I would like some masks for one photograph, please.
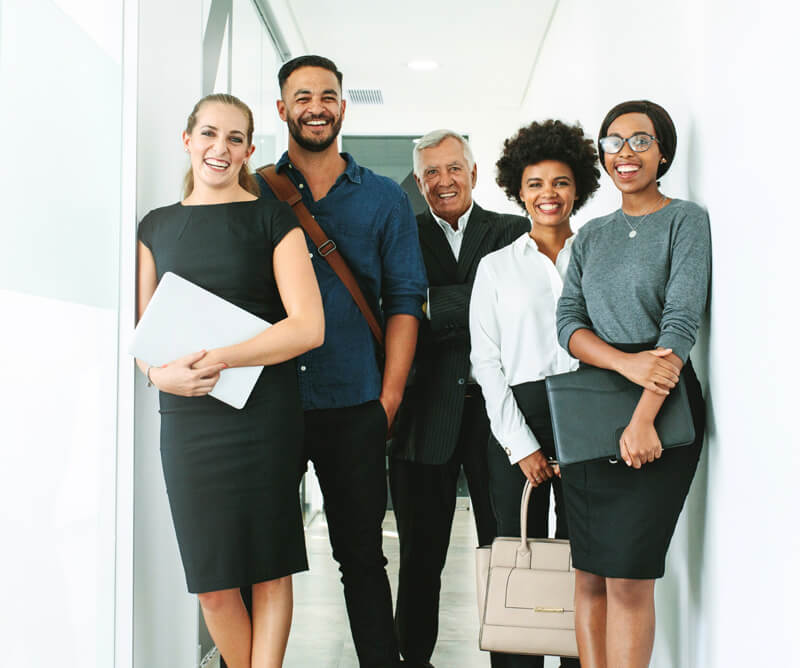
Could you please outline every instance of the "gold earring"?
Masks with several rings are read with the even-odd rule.
[[[666,164],[667,161],[666,160],[663,156],[660,161],[662,165],[663,164]]]

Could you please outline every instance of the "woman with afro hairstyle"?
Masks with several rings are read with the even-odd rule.
[[[655,630],[654,584],[664,573],[666,552],[696,469],[704,434],[704,402],[689,356],[706,303],[710,276],[710,234],[707,213],[694,203],[668,197],[660,192],[658,179],[670,168],[676,149],[676,130],[668,113],[657,104],[644,100],[620,103],[607,114],[601,126],[598,143],[601,162],[622,196],[620,209],[583,225],[572,247],[572,256],[558,308],[557,326],[560,344],[583,363],[615,371],[642,388],[641,397],[619,442],[622,461],[593,461],[563,467],[563,484],[576,578],[576,626],[580,657],[585,668],[645,668],[649,665]],[[664,451],[653,421],[680,376],[688,391],[696,438],[693,444]]]
[[[556,335],[556,308],[574,237],[569,219],[598,188],[599,173],[595,148],[579,126],[552,120],[531,123],[505,142],[503,155],[497,163],[499,186],[528,213],[532,229],[506,247],[483,257],[478,268],[470,304],[471,361],[477,381],[481,385],[492,431],[488,455],[490,495],[499,535],[518,536],[520,528],[520,499],[526,478],[534,488],[532,510],[528,517],[528,536],[547,537],[551,487],[555,495],[557,524],[556,537],[568,538],[558,467],[549,462],[555,455],[553,435],[544,385],[544,377],[577,369],[577,362],[559,347]],[[542,656],[522,656],[493,653],[493,668],[542,668]],[[579,667],[577,659],[561,658],[562,668]]]

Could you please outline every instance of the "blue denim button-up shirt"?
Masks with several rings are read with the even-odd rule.
[[[348,153],[342,153],[348,165],[325,197],[315,202],[310,189],[302,174],[289,161],[285,152],[275,167],[287,175],[299,189],[304,203],[329,238],[333,240],[353,273],[380,322],[395,314],[408,314],[422,318],[421,306],[426,296],[427,280],[418,240],[417,224],[406,193],[394,182],[358,165]],[[297,369],[304,410],[353,406],[378,398],[381,388],[381,377],[375,355],[375,343],[366,321],[344,285],[307,236],[307,242],[322,296],[326,322],[324,345],[297,358]],[[264,197],[276,197],[258,174],[256,179]]]

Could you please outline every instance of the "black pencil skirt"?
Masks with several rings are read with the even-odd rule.
[[[243,587],[307,569],[304,535],[298,485],[303,463],[303,415],[298,392],[294,361],[265,367],[245,407],[240,411],[209,396],[187,398],[161,393],[161,458],[169,501],[189,592],[196,593]]]
[[[595,461],[562,467],[562,479],[574,568],[605,577],[641,579],[656,579],[664,575],[666,553],[696,470],[703,442],[705,423],[705,407],[700,386],[689,360],[680,373],[688,391],[696,438],[692,445],[665,450],[660,458],[637,469],[629,467],[622,462]]]

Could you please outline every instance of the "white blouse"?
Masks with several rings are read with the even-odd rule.
[[[471,296],[469,319],[471,343],[471,362],[476,379],[481,386],[493,434],[506,451],[512,464],[540,449],[540,445],[528,426],[511,392],[511,386],[542,379],[546,376],[576,370],[579,363],[559,346],[556,328],[556,309],[570,257],[570,251],[575,235],[568,238],[554,265],[547,256],[540,252],[535,242],[527,233],[508,246],[485,256],[479,265]]]

